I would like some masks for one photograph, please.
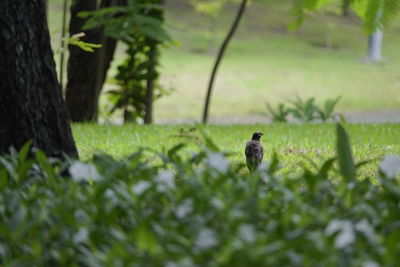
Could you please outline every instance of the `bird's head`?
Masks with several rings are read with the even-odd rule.
[[[259,132],[255,132],[252,136],[252,140],[258,140],[259,141],[261,137],[263,134],[264,133]]]

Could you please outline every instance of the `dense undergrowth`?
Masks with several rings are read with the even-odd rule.
[[[381,164],[378,177],[360,177],[357,173],[358,166],[354,164],[347,135],[342,127],[337,125],[336,158],[328,159],[314,171],[304,169],[302,175],[288,179],[279,174],[279,154],[250,175],[241,171],[243,166],[230,162],[212,141],[205,136],[201,150],[188,157],[181,156],[182,143],[163,153],[144,149],[124,159],[116,160],[107,155],[96,155],[90,163],[68,160],[61,161],[48,158],[38,150],[33,159],[27,158],[28,144],[22,150],[0,158],[0,264],[6,266],[286,266],[399,266],[400,215],[400,183],[395,177],[400,164],[397,156],[386,157]],[[161,160],[149,163],[144,153],[152,153]]]

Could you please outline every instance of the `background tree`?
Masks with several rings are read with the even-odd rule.
[[[8,151],[10,147],[21,148],[26,142],[31,141],[35,147],[42,149],[47,154],[53,156],[60,156],[63,152],[74,157],[79,156],[73,139],[62,97],[62,93],[57,78],[51,45],[45,10],[45,1],[3,0],[0,4],[0,115],[0,154]]]
[[[162,0],[128,0],[126,6],[117,6],[101,10],[81,13],[81,16],[89,17],[84,26],[84,29],[88,29],[103,28],[105,35],[117,40],[122,41],[127,47],[126,53],[127,57],[125,61],[118,67],[118,72],[116,78],[118,89],[110,91],[112,108],[111,112],[122,109],[124,121],[136,122],[140,118],[147,124],[152,123],[153,105],[154,100],[161,96],[164,92],[157,82],[159,75],[157,67],[159,63],[160,45],[171,42],[171,38],[164,28]]]
[[[370,28],[374,29],[374,31],[368,35],[368,46],[367,57],[364,59],[368,62],[380,62],[383,60],[382,55],[383,32],[383,25],[374,25],[379,23],[380,19],[382,15],[382,10],[383,6],[381,1],[380,3],[377,2],[372,5],[375,8],[370,8],[369,14],[364,15],[368,16],[371,21],[369,25]],[[367,11],[363,10],[360,12],[361,16]],[[376,16],[372,15],[376,13]]]
[[[350,16],[351,12],[350,13],[351,9],[351,0],[342,0],[341,6],[342,10],[342,16],[346,17]]]
[[[110,38],[105,35],[103,27],[89,29],[84,31],[85,35],[82,39],[86,43],[102,44],[101,49],[96,49],[93,53],[89,53],[74,45],[69,45],[69,50],[70,56],[68,62],[68,79],[66,89],[66,101],[68,112],[72,120],[76,122],[93,121],[97,120],[99,108],[99,97],[110,65],[113,58],[117,42],[115,39]],[[75,0],[71,6],[71,17],[69,30],[71,36],[79,33],[83,31],[82,27],[86,22],[86,18],[79,17],[78,14],[83,11],[93,11],[125,3],[125,0],[101,0],[101,3],[97,0]]]
[[[355,12],[364,22],[364,29],[368,36],[368,54],[366,58],[367,61],[376,62],[382,61],[381,49],[382,47],[383,34],[382,29],[386,25],[400,12],[400,1],[396,0],[366,0],[362,1],[350,0],[342,0],[343,7],[346,6],[347,10],[351,7]],[[329,1],[321,0],[297,0],[294,9],[297,16],[295,24],[300,25],[304,19],[306,11],[315,11]]]
[[[368,36],[368,52],[367,56],[365,60],[368,62],[380,62],[383,60],[382,53],[383,34],[383,30],[379,28],[377,28],[373,33]]]
[[[129,38],[122,36],[116,37],[123,41],[128,47],[126,54],[127,58],[118,68],[118,72],[116,78],[119,88],[110,92],[112,95],[112,111],[119,109],[123,109],[123,114],[124,122],[137,122],[138,118],[143,119],[144,124],[151,124],[153,121],[153,105],[154,101],[163,95],[165,91],[158,83],[159,73],[158,68],[159,64],[160,48],[162,44],[171,40],[162,28],[164,10],[161,8],[155,8],[152,6],[146,6],[146,4],[163,4],[163,0],[145,0],[141,1],[144,6],[138,7],[137,16],[141,17],[145,23],[146,18],[155,23],[147,26],[154,29],[149,32],[142,29],[138,29],[128,33]]]
[[[48,7],[48,0],[44,0],[45,10],[47,15]]]

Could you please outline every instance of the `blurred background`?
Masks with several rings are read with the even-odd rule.
[[[289,30],[294,20],[292,1],[270,0],[254,0],[249,4],[238,29],[227,50],[219,70],[211,100],[210,113],[211,122],[222,123],[243,123],[266,122],[271,121],[266,103],[275,108],[279,103],[289,103],[299,97],[303,99],[315,98],[315,103],[322,105],[325,100],[341,97],[335,108],[349,120],[359,122],[400,121],[400,19],[395,20],[383,30],[382,62],[372,62],[368,60],[368,37],[358,16],[340,3],[332,4],[309,16],[297,30]],[[222,1],[221,6],[208,6],[204,8],[194,1],[182,0],[167,0],[165,4],[165,26],[174,42],[162,46],[160,52],[159,82],[164,94],[154,102],[154,123],[175,123],[200,121],[209,77],[217,52],[231,25],[239,6],[239,1]],[[108,92],[116,87],[117,66],[123,62],[126,46],[120,42],[118,46],[101,95],[99,121],[120,123],[118,113],[109,114],[110,104]],[[61,20],[64,2],[60,0],[50,0],[48,7],[48,19],[56,61],[59,67],[60,42],[62,24]]]

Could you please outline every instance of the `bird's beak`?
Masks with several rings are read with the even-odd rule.
[[[261,133],[260,132],[261,136],[265,135],[262,133]]]

